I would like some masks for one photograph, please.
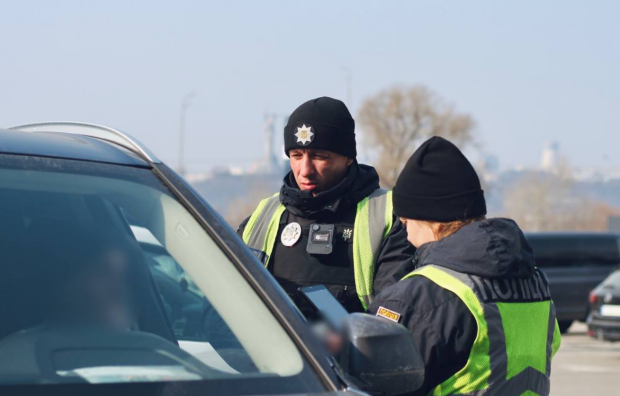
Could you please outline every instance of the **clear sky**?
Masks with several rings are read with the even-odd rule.
[[[112,125],[131,133],[149,146],[160,157],[176,166],[180,99],[190,91],[198,92],[187,114],[187,158],[193,171],[218,164],[247,164],[263,156],[263,112],[289,113],[305,100],[324,95],[346,99],[345,66],[352,70],[353,100],[349,105],[354,114],[363,98],[389,86],[425,84],[477,120],[476,134],[485,151],[498,157],[503,168],[537,164],[544,141],[556,140],[575,167],[620,168],[620,35],[620,2],[614,1],[304,1],[52,1],[0,1],[0,126],[47,120],[80,120]]]

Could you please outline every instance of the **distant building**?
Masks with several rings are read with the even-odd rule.
[[[546,172],[555,173],[559,170],[559,144],[554,141],[546,142],[541,157],[541,169]]]
[[[240,210],[248,210],[248,216],[259,200],[279,191],[284,176],[291,169],[288,160],[283,154],[283,144],[281,136],[277,131],[286,120],[282,117],[272,113],[265,113],[264,118],[264,153],[262,158],[245,169],[238,166],[218,167],[199,175],[191,175],[186,177],[196,190],[204,196],[212,206],[230,221],[233,212]]]
[[[271,174],[276,173],[280,173],[281,169],[281,162],[279,161],[274,149],[275,143],[277,117],[273,114],[265,114],[264,117],[265,145],[265,156],[262,166],[259,171],[263,173]]]

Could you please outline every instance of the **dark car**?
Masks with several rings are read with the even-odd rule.
[[[228,225],[184,180],[128,135],[107,127],[77,123],[41,123],[0,130],[0,394],[159,395],[263,395],[380,392],[387,395],[414,391],[422,383],[423,363],[406,328],[370,315],[353,314],[346,317],[343,325],[344,345],[338,361],[329,354],[314,330],[275,281]]]
[[[609,275],[620,262],[620,248],[618,236],[610,233],[591,233],[568,232],[564,233],[530,233],[526,234],[527,239],[534,251],[537,266],[546,274],[549,280],[552,297],[556,308],[558,323],[561,331],[565,333],[574,321],[585,321],[588,314],[588,298],[590,291]]]
[[[599,285],[590,293],[590,312],[587,320],[588,328],[588,334],[603,340],[612,341],[620,341],[620,269],[616,269]]]

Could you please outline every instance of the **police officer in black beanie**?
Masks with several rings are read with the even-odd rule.
[[[299,287],[324,284],[349,312],[365,311],[376,293],[399,280],[413,269],[412,259],[415,249],[406,241],[406,231],[401,223],[393,214],[391,192],[379,188],[379,176],[373,167],[356,163],[355,123],[344,102],[327,97],[322,97],[305,102],[292,113],[284,130],[285,153],[290,159],[291,171],[285,178],[279,193],[262,201],[251,216],[241,224],[238,233],[296,302],[301,303],[296,291]]]
[[[533,252],[516,223],[511,220],[498,218],[487,219],[484,194],[474,168],[456,146],[441,137],[433,137],[421,145],[411,157],[399,176],[394,191],[394,210],[406,227],[409,241],[416,247],[416,269],[401,281],[379,293],[368,311],[381,317],[402,323],[411,331],[426,365],[424,385],[414,395],[440,394],[445,395],[461,394],[510,395],[549,395],[550,360],[560,345],[560,337],[546,277],[535,268]]]

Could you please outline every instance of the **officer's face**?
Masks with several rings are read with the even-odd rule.
[[[428,242],[430,242],[438,240],[430,222],[417,220],[401,218],[401,222],[405,225],[407,232],[408,237],[407,238],[409,242],[417,248]]]
[[[312,191],[313,195],[329,190],[343,180],[347,173],[347,168],[353,161],[353,160],[339,154],[324,150],[306,149],[295,149],[289,151],[290,163],[296,182],[301,190]]]

